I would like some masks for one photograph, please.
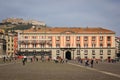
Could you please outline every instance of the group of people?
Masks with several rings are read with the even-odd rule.
[[[98,64],[98,60],[90,59],[84,59],[84,60],[78,57],[76,59],[78,63],[82,63],[80,64],[84,63],[85,66],[89,66],[93,67],[93,64],[96,63]]]
[[[3,63],[10,62],[18,59],[15,57],[8,57],[4,56],[3,58],[3,62],[5,62]]]
[[[92,68],[93,66],[94,60],[92,59],[91,58],[90,63],[88,59],[86,59],[85,62],[85,66],[89,66],[89,64]]]
[[[38,58],[34,56],[30,58],[29,58],[28,58],[24,55],[22,59],[23,66],[24,65],[25,65],[28,59],[31,61],[29,62],[38,61],[39,59]],[[63,59],[60,57],[54,57],[53,61],[56,63],[62,63],[63,65],[64,61],[66,63],[69,61],[67,59]],[[42,62],[45,62],[47,59],[48,63],[51,59],[50,58],[44,59],[46,58],[42,57],[40,59]]]
[[[62,63],[63,65],[64,61],[66,63],[69,61],[67,59],[63,59],[59,56],[55,57],[53,58],[55,59],[53,59],[55,63]]]
[[[36,62],[34,61],[38,62],[39,60],[43,62],[48,61],[49,62],[51,60],[50,57],[46,58],[43,56],[42,55],[39,59],[37,56],[28,56],[30,57],[23,55],[22,58],[22,62],[24,66],[26,63],[27,62]]]

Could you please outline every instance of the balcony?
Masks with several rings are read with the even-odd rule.
[[[53,43],[49,40],[45,40],[47,41],[43,40],[23,40],[18,42],[21,44],[48,44]]]
[[[29,40],[33,40],[38,41],[36,40],[40,41],[38,40],[42,41],[40,40],[44,41],[51,40],[50,38],[45,38],[35,39],[31,38],[33,39],[29,38],[31,39],[25,39],[21,38],[20,40],[22,41]]]

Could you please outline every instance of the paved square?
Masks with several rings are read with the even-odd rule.
[[[39,62],[28,63],[24,66],[23,67],[22,63],[9,64],[7,65],[0,64],[0,80],[120,80],[120,78],[118,77],[113,76],[109,75],[93,70],[88,69],[86,68],[73,65],[65,63],[63,64],[57,63],[57,64],[53,62],[42,62],[39,61]]]

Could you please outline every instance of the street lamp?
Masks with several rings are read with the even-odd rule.
[[[83,52],[85,51],[81,50],[80,49],[81,60],[83,57]]]
[[[73,60],[74,58],[74,51],[76,50],[72,49],[73,53]]]
[[[63,60],[64,58],[64,49],[60,49],[63,51]]]
[[[46,25],[44,26],[45,28],[45,49],[44,54],[46,54],[46,44],[47,46],[46,41]]]

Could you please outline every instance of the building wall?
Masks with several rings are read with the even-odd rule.
[[[116,53],[120,53],[120,38],[118,37],[115,38],[116,49]]]
[[[14,42],[14,54],[16,54],[18,50],[18,36],[16,34],[13,39],[14,40],[13,44]]]
[[[13,37],[8,35],[7,37],[6,35],[6,42],[7,40],[6,46],[7,44],[7,51],[6,49],[7,56],[11,56],[14,52],[13,47],[14,49]]]
[[[18,42],[16,34],[17,33],[13,33],[11,32],[7,34],[6,37],[6,55],[9,57],[14,57],[16,52],[17,52],[18,45],[17,40]]]
[[[1,58],[6,55],[6,44],[5,46],[6,42],[4,32],[4,31],[0,29],[0,58]]]
[[[32,32],[28,32],[26,33],[19,33],[18,37],[19,45],[19,51],[25,52],[26,50],[31,52],[35,50],[39,52],[43,50],[46,51],[52,51],[52,58],[57,56],[61,56],[62,58],[66,58],[66,52],[70,52],[71,54],[71,59],[75,59],[77,57],[82,57],[80,58],[85,59],[85,57],[89,58],[89,59],[93,58],[97,59],[101,59],[102,56],[102,59],[107,59],[109,56],[111,59],[115,58],[115,34],[101,33],[96,34],[90,33],[92,34],[85,33],[81,34],[77,33],[65,32],[67,33],[48,33]],[[100,54],[100,50],[103,50],[103,54],[101,56]],[[93,50],[95,51],[93,55],[92,53],[92,49]],[[78,35],[81,38],[77,40]],[[85,49],[86,50],[88,50],[86,55]],[[104,39],[100,40],[102,36],[102,38]],[[80,46],[77,46],[77,44],[79,45],[80,43]],[[86,41],[85,38],[85,37],[87,37]],[[96,37],[95,38],[95,39],[92,38]],[[65,39],[68,38],[68,40]],[[102,46],[99,45],[103,44],[102,45]],[[50,46],[51,44],[52,46],[52,47]],[[79,50],[79,52],[76,51]],[[42,43],[42,47],[41,45]],[[109,55],[108,53],[109,51]]]

